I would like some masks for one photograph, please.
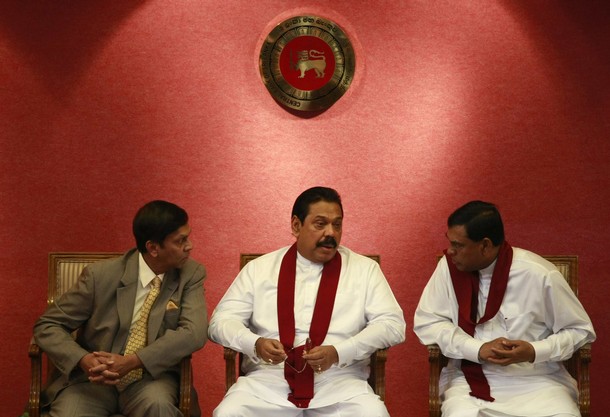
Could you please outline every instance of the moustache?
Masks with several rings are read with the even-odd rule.
[[[317,243],[316,246],[319,247],[335,248],[337,247],[337,243],[334,237],[328,237],[323,240]]]

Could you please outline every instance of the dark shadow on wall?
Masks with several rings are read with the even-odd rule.
[[[0,2],[0,36],[21,60],[15,66],[27,65],[32,73],[36,74],[40,81],[56,99],[61,100],[69,96],[69,87],[74,85],[81,75],[85,73],[89,64],[112,36],[114,32],[127,17],[144,4],[147,0],[121,1],[100,1],[60,0],[46,1],[27,0]]]
[[[610,2],[606,0],[547,2],[518,2],[511,0],[502,0],[503,7],[513,15],[536,48],[541,57],[547,61],[556,79],[562,83],[564,88],[569,88],[576,92],[583,105],[591,110],[604,108],[610,105],[610,99],[607,95],[607,82],[610,76]]]

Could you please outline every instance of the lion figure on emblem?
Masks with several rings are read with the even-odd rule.
[[[316,72],[316,78],[323,78],[325,74],[326,64],[324,53],[313,49],[309,51],[307,50],[299,51],[299,59],[297,64],[297,68],[300,72],[299,78],[305,78],[305,72],[312,69]]]

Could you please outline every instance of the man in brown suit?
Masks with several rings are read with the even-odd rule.
[[[34,336],[37,343],[49,356],[58,369],[42,398],[45,413],[50,417],[81,416],[107,416],[119,413],[131,417],[163,417],[182,416],[177,407],[180,360],[204,346],[207,333],[207,314],[203,285],[206,273],[204,267],[188,257],[192,248],[187,212],[174,204],[163,201],[151,201],[138,211],[133,222],[133,231],[137,246],[119,258],[95,263],[85,268],[76,285],[49,307],[34,326]],[[125,352],[128,339],[139,318],[157,276],[161,281],[160,292],[151,306],[147,321],[147,344],[134,353]],[[125,375],[134,370],[143,370],[137,381],[125,386]],[[76,341],[71,336],[71,331],[80,328]],[[200,414],[194,394],[195,416]]]

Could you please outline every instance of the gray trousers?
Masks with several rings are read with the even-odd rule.
[[[43,410],[43,416],[52,417],[107,417],[115,415],[120,415],[130,417],[184,417],[177,407],[178,397],[178,382],[169,375],[154,380],[146,373],[143,379],[128,386],[123,392],[119,393],[114,386],[105,386],[86,382],[69,386],[61,391],[47,410]]]

